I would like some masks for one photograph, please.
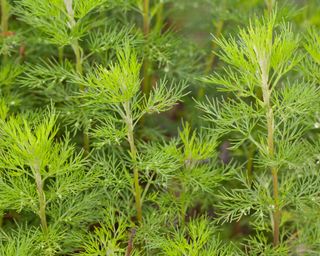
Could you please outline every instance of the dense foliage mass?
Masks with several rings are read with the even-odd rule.
[[[320,10],[318,0],[292,1],[258,0],[1,0],[0,69],[0,256],[94,255],[98,256],[125,255],[213,256],[250,255],[320,255],[320,177],[319,173],[320,153],[319,133],[320,125],[320,32]]]

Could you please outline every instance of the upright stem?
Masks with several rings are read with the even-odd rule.
[[[206,63],[205,70],[205,75],[208,75],[210,72],[214,63],[216,58],[216,54],[213,52],[215,51],[217,46],[214,40],[212,43],[211,49],[211,53],[210,53]],[[221,36],[224,24],[224,22],[219,20],[216,26],[216,30],[215,37],[218,38]],[[205,95],[205,91],[204,87],[200,87],[198,91],[198,99],[200,99]]]
[[[127,133],[127,137],[130,147],[131,156],[133,164],[133,174],[134,176],[133,181],[134,189],[135,203],[137,214],[137,218],[138,222],[142,222],[142,211],[141,192],[141,188],[139,182],[139,172],[137,167],[136,166],[137,154],[137,150],[135,144],[134,137],[134,133],[133,120],[131,111],[130,102],[127,102],[123,104],[123,105],[125,112],[125,120],[127,127],[128,131]]]
[[[208,75],[211,70],[212,66],[215,60],[216,56],[214,52],[216,49],[217,45],[215,41],[214,42],[213,40],[211,49],[212,51],[208,58],[206,67],[205,71],[206,75],[207,73]],[[218,21],[216,25],[216,29],[215,38],[219,38],[221,36],[224,25],[224,21],[220,20],[222,21]]]
[[[150,5],[149,0],[143,0],[143,31],[145,36],[149,34],[150,30],[150,26],[149,13]]]
[[[72,46],[76,59],[76,71],[81,75],[83,74],[82,57],[81,48],[79,45],[78,40],[75,40]],[[90,149],[90,143],[88,133],[86,130],[83,133],[83,146],[86,155],[89,153]],[[84,92],[84,88],[85,89],[83,84],[80,84],[80,91],[83,92]]]
[[[181,224],[184,225],[185,223],[186,218],[186,214],[187,208],[185,198],[185,192],[184,188],[185,189],[183,185],[182,184],[182,188],[180,194],[180,198],[181,208],[180,212],[181,216]]]
[[[253,164],[254,164],[253,162],[255,150],[255,145],[250,143],[249,148],[247,155],[248,160],[247,161],[247,167],[246,165],[247,170],[248,180],[250,184],[252,184],[253,174],[253,168],[254,168]]]
[[[82,59],[81,49],[79,45],[78,40],[75,40],[73,44],[72,45],[73,50],[75,55],[76,61],[76,71],[80,74],[82,75],[83,74]],[[80,87],[82,91],[84,88],[82,84],[81,83]]]
[[[275,247],[279,245],[280,228],[281,214],[279,206],[279,197],[278,186],[279,188],[278,181],[278,174],[277,176],[278,171],[276,168],[272,168],[273,186],[273,192],[274,196],[275,208],[273,215],[274,229],[273,239],[273,243]]]
[[[143,29],[144,39],[147,40],[150,32],[150,18],[149,13],[150,5],[149,0],[143,0]],[[144,93],[148,94],[150,90],[150,74],[149,76],[150,63],[145,56],[143,66],[143,78],[142,89]]]
[[[271,15],[271,13],[273,9],[274,1],[276,0],[265,0],[266,2],[267,7],[269,15],[270,13]]]
[[[7,0],[1,0],[1,26],[2,34],[5,36],[7,34],[8,30],[9,11],[9,3],[8,5]]]
[[[162,1],[160,4],[159,2],[159,6],[156,16],[156,23],[154,27],[154,29],[160,33],[162,31],[164,22],[164,4]]]
[[[270,99],[271,97],[271,90],[269,87],[268,63],[269,59],[268,56],[260,59],[259,63],[260,63],[261,72],[262,76],[262,88],[263,100],[266,107],[267,132],[268,133],[267,140],[269,158],[273,158],[274,154],[274,115]],[[279,236],[280,222],[281,216],[279,204],[279,194],[278,173],[278,169],[272,166],[271,171],[273,183],[273,197],[274,201],[273,222],[273,245],[276,247],[279,243]]]
[[[82,57],[82,50],[77,39],[75,39],[71,45],[75,55],[76,61],[76,71],[81,75],[83,74]],[[65,5],[69,18],[69,20],[71,28],[75,26],[76,22],[74,16],[73,4],[73,0],[64,0]],[[90,145],[89,139],[88,132],[86,129],[83,133],[83,146],[86,155],[89,153],[90,149],[89,145]],[[84,93],[84,89],[85,89],[83,84],[80,84],[80,91]]]
[[[40,218],[41,224],[42,229],[45,236],[47,238],[48,233],[48,229],[46,217],[46,201],[45,194],[43,188],[43,182],[40,171],[39,165],[35,165],[34,167],[35,177],[36,184],[39,202],[39,211],[38,213]]]

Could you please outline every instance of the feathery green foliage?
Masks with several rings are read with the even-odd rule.
[[[319,85],[320,36],[317,30],[319,24],[317,0],[301,1],[249,0],[197,1],[143,0],[0,0],[0,256],[97,255],[195,255],[318,255],[320,251],[319,238],[319,145],[318,141],[320,96]]]

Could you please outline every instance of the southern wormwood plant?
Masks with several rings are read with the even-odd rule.
[[[1,206],[8,210],[14,210],[18,213],[23,212],[31,219],[33,214],[38,217],[42,233],[38,235],[38,240],[42,242],[37,245],[28,244],[16,249],[15,254],[19,255],[33,251],[39,251],[46,255],[52,255],[61,248],[58,242],[65,241],[72,242],[72,228],[80,229],[84,222],[89,221],[98,217],[97,213],[88,215],[89,211],[93,211],[96,207],[95,201],[99,195],[93,185],[98,183],[98,179],[101,174],[97,171],[85,171],[87,164],[80,154],[74,154],[74,147],[70,146],[69,138],[65,137],[63,142],[55,142],[57,130],[54,126],[56,121],[56,115],[50,114],[41,120],[37,116],[29,121],[24,117],[4,116],[5,109],[2,109],[1,132],[1,168],[2,172],[1,179]],[[32,239],[28,242],[28,236],[35,236],[31,233],[26,233],[25,242],[33,243]]]
[[[232,143],[232,149],[236,149],[251,142],[255,149],[253,173],[238,173],[235,178],[239,184],[237,188],[221,192],[217,207],[221,210],[219,220],[223,222],[237,221],[247,216],[252,227],[256,234],[250,237],[246,246],[248,254],[281,255],[286,255],[290,253],[318,254],[318,245],[313,243],[314,236],[301,243],[300,238],[305,239],[310,233],[304,229],[299,228],[300,222],[310,209],[315,209],[318,195],[317,185],[319,181],[316,164],[318,152],[318,146],[308,135],[312,129],[319,104],[319,88],[313,83],[302,79],[298,74],[289,76],[303,58],[298,50],[300,40],[293,34],[291,26],[284,23],[276,24],[276,17],[274,13],[270,18],[260,21],[256,20],[252,21],[248,28],[240,30],[239,37],[227,39],[217,39],[216,42],[222,49],[218,56],[227,64],[222,74],[217,72],[205,81],[218,85],[220,90],[233,94],[229,99],[216,99],[210,100],[206,103],[199,103],[199,107],[205,112],[205,119],[214,124],[212,132],[227,136]],[[268,243],[268,235],[272,232],[273,239],[273,249]],[[318,236],[316,232],[311,235]],[[311,49],[309,44],[306,49]]]
[[[213,188],[223,179],[222,170],[216,165],[216,139],[201,133],[199,138],[196,133],[191,133],[189,125],[186,124],[180,134],[180,139],[169,142],[158,142],[148,143],[136,140],[135,131],[138,122],[144,115],[168,110],[183,96],[184,84],[174,84],[166,86],[166,82],[162,81],[150,91],[148,96],[139,93],[140,85],[139,71],[141,66],[137,61],[136,55],[127,48],[124,52],[118,53],[118,63],[112,65],[108,68],[100,67],[95,73],[89,73],[82,83],[88,87],[88,91],[84,96],[89,104],[96,109],[101,108],[105,110],[104,114],[100,118],[98,126],[92,130],[92,136],[100,147],[106,144],[119,144],[125,139],[129,145],[129,152],[128,156],[122,154],[122,164],[133,171],[132,181],[120,191],[130,197],[130,192],[134,198],[137,222],[142,226],[141,230],[132,229],[132,236],[137,235],[139,247],[134,248],[134,253],[141,254],[147,253],[151,255],[155,253],[159,253],[163,250],[174,255],[178,255],[185,250],[189,254],[196,255],[202,251],[212,250],[206,248],[208,240],[202,242],[202,244],[195,240],[191,247],[181,248],[168,245],[164,242],[160,242],[168,231],[174,228],[170,222],[176,221],[178,226],[184,227],[188,209],[193,205],[195,199],[200,195],[213,192]],[[93,237],[92,242],[85,246],[86,252],[99,249],[98,255],[106,253],[112,249],[102,246],[98,243],[108,243],[110,236],[104,226],[97,231],[98,237],[104,235],[104,242]],[[133,245],[129,244],[127,248],[127,254],[131,253]],[[121,239],[122,233],[120,233],[116,241]],[[155,214],[155,209],[163,214]],[[193,225],[205,225],[201,222]],[[129,208],[123,211],[131,212]],[[119,188],[115,191],[119,194]],[[132,189],[129,184],[133,184]],[[140,244],[144,240],[145,244]]]
[[[87,104],[92,105],[96,109],[102,108],[105,112],[100,118],[101,123],[93,131],[93,137],[98,137],[104,143],[120,143],[125,136],[130,148],[131,163],[133,171],[135,201],[138,221],[142,222],[142,215],[141,188],[139,184],[139,171],[136,165],[138,153],[135,140],[134,130],[139,120],[146,114],[165,111],[169,109],[178,102],[183,95],[183,91],[186,85],[173,84],[166,89],[165,82],[157,86],[150,92],[148,97],[139,94],[140,88],[140,80],[139,76],[140,70],[140,66],[135,55],[130,52],[129,47],[123,52],[118,53],[118,63],[112,65],[108,68],[100,67],[93,73],[89,73],[82,83],[88,87],[88,90],[83,97],[87,98]]]

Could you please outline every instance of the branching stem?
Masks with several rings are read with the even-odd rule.
[[[82,66],[83,61],[82,50],[77,39],[75,39],[71,45],[75,55],[76,61],[76,70],[78,74],[82,75],[83,73],[83,64]],[[73,0],[64,0],[65,5],[69,18],[69,23],[71,28],[75,26],[76,22],[74,16],[74,11],[72,6],[73,2]],[[83,147],[86,155],[89,153],[90,149],[90,143],[89,139],[88,132],[86,129],[83,133]],[[80,84],[80,92],[84,92],[85,89],[83,84]]]
[[[141,188],[139,182],[139,172],[137,166],[136,168],[137,153],[137,149],[135,145],[134,135],[134,131],[132,113],[131,109],[130,102],[125,102],[123,105],[125,112],[125,120],[127,127],[127,139],[129,143],[132,162],[133,164],[133,181],[134,189],[135,203],[137,214],[137,219],[140,224],[142,221],[142,211],[141,192]]]
[[[46,215],[46,201],[45,194],[43,188],[43,180],[40,172],[40,168],[38,164],[35,164],[33,168],[34,170],[35,179],[37,190],[39,202],[39,212],[38,212],[41,223],[41,226],[45,237],[47,238],[48,234],[48,229]]]
[[[274,114],[270,98],[271,98],[272,89],[270,88],[269,83],[268,67],[269,57],[265,56],[260,58],[259,62],[261,71],[263,100],[266,108],[267,131],[268,135],[267,137],[268,153],[270,158],[274,158]],[[274,201],[273,222],[273,243],[275,247],[279,245],[279,237],[280,221],[281,215],[279,205],[279,194],[278,173],[278,169],[272,166],[271,171],[273,183],[273,197]]]
[[[75,40],[74,44],[72,46],[76,59],[76,70],[81,76],[83,73],[83,68],[82,61],[83,63],[82,54],[82,50],[80,46],[79,45],[78,40]],[[85,131],[83,131],[83,147],[86,155],[89,154],[90,148],[90,143],[88,133],[85,129]],[[85,91],[83,84],[80,84],[80,91],[83,92]]]

